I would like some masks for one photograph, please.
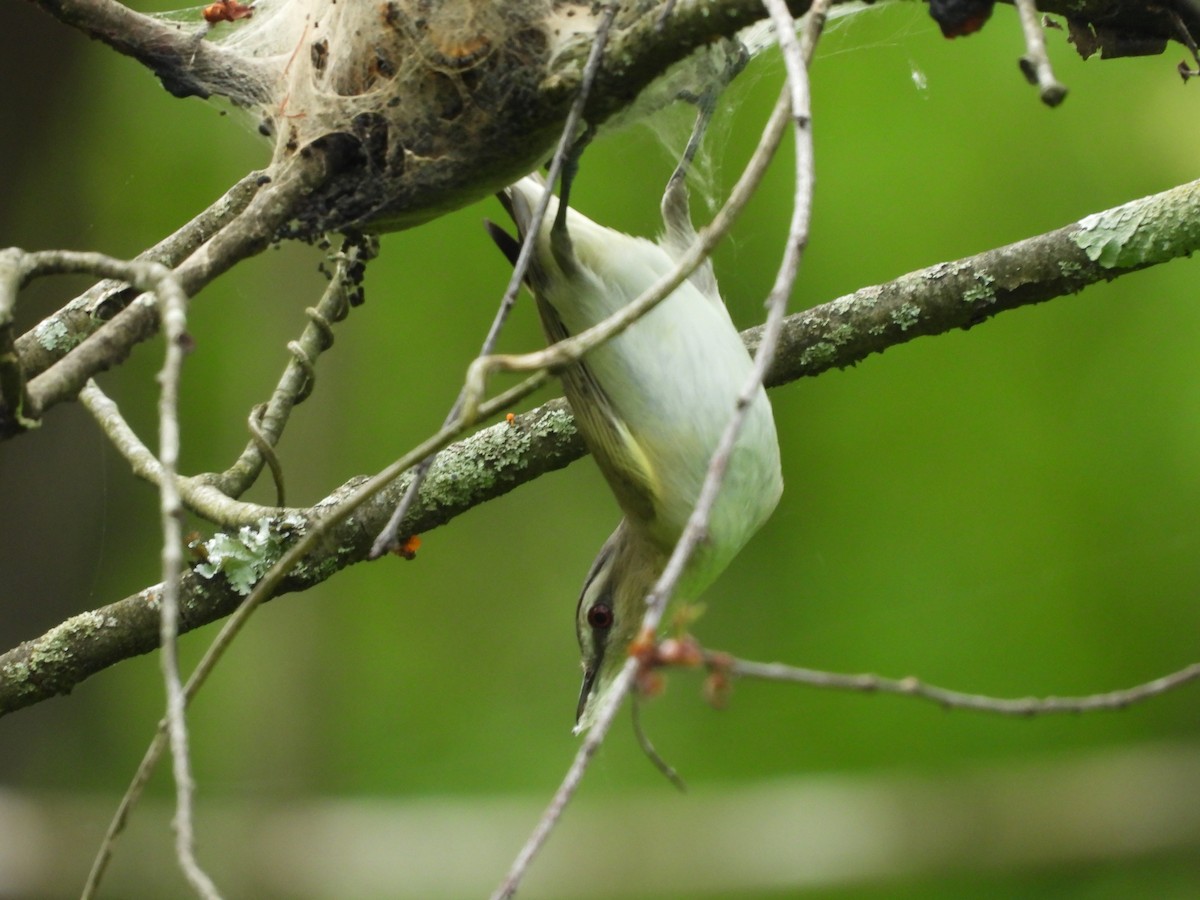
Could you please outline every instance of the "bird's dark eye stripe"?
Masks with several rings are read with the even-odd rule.
[[[589,590],[596,581],[602,576],[613,554],[614,548],[613,543],[610,539],[602,548],[587,574],[577,602],[576,615],[578,615],[588,597]],[[603,587],[603,593],[607,593],[612,589],[606,583]]]

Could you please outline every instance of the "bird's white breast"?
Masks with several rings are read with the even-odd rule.
[[[655,500],[657,518],[649,527],[649,537],[668,549],[678,537],[696,503],[712,455],[752,372],[752,361],[720,298],[704,294],[692,281],[687,281],[629,329],[589,353],[584,362],[650,463],[660,495]],[[673,257],[659,244],[605,228],[571,210],[567,226],[579,269],[570,279],[560,272],[542,298],[554,307],[570,334],[578,334],[629,303],[675,266]],[[710,523],[709,534],[688,577],[690,590],[700,590],[725,566],[773,511],[782,489],[777,438],[768,398],[759,386],[751,405]],[[548,257],[548,227],[541,233]]]

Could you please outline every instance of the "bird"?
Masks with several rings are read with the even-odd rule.
[[[621,508],[623,519],[602,546],[585,579],[576,608],[576,628],[584,674],[576,710],[576,733],[589,729],[603,698],[622,666],[645,613],[645,599],[661,573],[696,504],[712,457],[754,366],[722,299],[710,260],[706,260],[662,302],[623,331],[560,372],[563,389],[585,443]],[[597,223],[553,197],[537,235],[525,280],[533,296],[547,340],[553,343],[586,330],[626,306],[673,268],[695,239],[685,179],[686,167],[682,162],[669,180],[660,205],[665,228],[656,241],[629,235]],[[776,508],[782,491],[779,445],[770,403],[760,384],[752,398],[706,531],[681,579],[676,595],[693,600],[719,575]],[[514,265],[546,185],[540,175],[530,174],[498,194],[517,231],[516,238],[491,221],[484,222],[492,238]]]

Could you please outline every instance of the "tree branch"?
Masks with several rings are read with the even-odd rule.
[[[274,167],[269,183],[261,187],[240,213],[193,252],[175,269],[175,274],[187,295],[193,298],[206,285],[243,259],[261,252],[275,239],[278,229],[290,218],[299,198],[305,196],[327,177],[326,161],[323,154],[302,155],[281,167]],[[28,383],[27,417],[35,419],[57,404],[75,398],[89,378],[120,363],[137,344],[158,333],[159,319],[152,299],[143,293],[49,368]],[[0,409],[0,436],[10,436],[20,430]]]
[[[214,43],[202,40],[209,29],[197,13],[195,28],[187,29],[181,23],[169,22],[136,12],[113,0],[29,0],[53,17],[124,54],[138,60],[158,77],[166,90],[176,97],[198,96],[205,99],[216,93],[244,106],[266,99],[253,88],[263,80],[252,77],[262,66]]]
[[[585,453],[564,401],[558,400],[481,431],[441,452],[417,503],[404,526],[413,533],[426,533],[471,508],[546,472],[564,467]],[[153,651],[158,648],[160,585],[155,585],[117,602],[77,616],[0,656],[0,715],[70,691],[78,683],[121,660]],[[180,634],[230,615],[243,601],[249,585],[288,549],[307,525],[305,518],[263,519],[258,525],[222,537],[231,562],[210,578],[200,576],[195,567],[180,580]],[[366,559],[372,541],[408,484],[407,473],[334,528],[318,550],[285,578],[274,595],[309,589],[346,566]],[[360,477],[344,484],[307,513],[314,518],[345,500],[365,482]]]
[[[321,139],[337,137],[344,168],[295,208],[295,234],[308,236],[352,227],[362,230],[394,230],[413,226],[487,196],[519,178],[549,156],[578,91],[590,42],[584,38],[595,15],[590,1],[555,3],[549,20],[544,6],[524,0],[499,0],[488,7],[478,35],[468,35],[484,49],[449,74],[396,63],[439,50],[427,31],[411,34],[392,19],[423,21],[423,15],[408,15],[409,0],[387,3],[377,37],[336,51],[303,33],[294,46],[278,46],[279,37],[262,56],[202,39],[204,29],[189,30],[129,11],[113,0],[31,0],[52,15],[146,64],[176,95],[224,95],[239,105],[255,107],[277,139],[276,161],[284,160]],[[702,74],[710,61],[703,54],[723,54],[722,40],[765,17],[760,0],[692,0],[663,17],[664,0],[639,0],[625,4],[616,21],[606,59],[585,115],[594,128],[627,109],[654,81],[684,61]],[[1041,10],[1068,16],[1074,37],[1087,34],[1087,45],[1108,54],[1161,51],[1169,38],[1186,41],[1200,29],[1200,16],[1185,5],[1178,11],[1158,2],[1116,3],[1111,0],[1044,0]],[[299,84],[324,79],[328,53],[356,55],[346,70],[378,72],[367,81],[332,85],[312,108],[300,108]],[[279,16],[269,22],[264,14],[239,25],[239,29],[279,30]],[[446,110],[436,85],[471,101]],[[787,0],[789,11],[798,18],[810,8],[808,0]],[[280,14],[305,15],[304,5],[280,8]],[[382,53],[387,62],[381,73],[375,57]]]
[[[1200,181],[1195,181],[1092,215],[1057,230],[952,262],[940,263],[877,286],[868,287],[788,318],[778,357],[766,379],[771,387],[833,368],[842,368],[917,337],[970,328],[1001,312],[1072,294],[1087,286],[1196,252],[1200,247]],[[759,328],[744,332],[749,348],[758,346]]]
[[[32,378],[42,373],[129,304],[138,293],[123,282],[109,280],[100,282],[53,314],[16,340],[16,348],[26,378]],[[212,205],[173,234],[136,257],[136,261],[154,261],[173,268],[178,265],[243,211],[260,188],[270,181],[264,172],[254,171],[240,180]]]
[[[1194,663],[1174,672],[1129,688],[1075,697],[1048,697],[1002,698],[961,692],[925,683],[914,677],[894,679],[871,674],[843,674],[797,667],[779,663],[764,663],[738,659],[723,653],[701,651],[702,661],[720,682],[729,676],[801,684],[818,688],[865,693],[880,693],[911,697],[929,701],[946,709],[975,711],[1014,717],[1024,717],[1120,710],[1200,680],[1200,663]],[[718,696],[726,688],[719,686],[714,690]]]
[[[351,122],[330,118],[323,132],[342,140],[278,149],[270,187],[242,182],[215,214],[187,227],[187,237],[153,255],[182,261],[179,275],[189,296],[237,261],[255,253],[288,230],[307,235],[351,225],[385,229],[411,226],[480,198],[524,174],[547,155],[577,93],[588,41],[571,41],[553,58],[538,58],[526,43],[493,52],[479,84],[496,85],[510,76],[518,86],[496,97],[497,104],[469,104],[485,118],[467,123],[468,113],[445,124],[445,133],[429,136],[427,115],[413,107],[421,93],[403,81],[393,88],[402,120],[389,120],[384,127],[385,144],[396,157],[395,165],[372,157],[369,134],[357,134]],[[4,382],[18,381],[21,411],[0,408],[0,438],[14,435],[62,400],[74,398],[88,378],[121,362],[135,344],[156,334],[157,324],[148,303],[135,300],[101,327],[94,316],[96,297],[91,291],[17,341],[16,361],[0,333]],[[263,70],[264,61],[204,40],[200,23],[193,31],[130,11],[113,0],[32,0],[48,13],[146,64],[178,95],[219,93],[240,104],[266,104],[268,118],[281,115],[263,93],[278,89],[279,72]],[[696,0],[662,18],[657,0],[641,0],[622,9],[585,115],[592,126],[614,117],[666,70],[685,59],[702,70],[706,60],[697,51],[721,55],[719,40],[764,17],[760,0]],[[1074,35],[1087,26],[1095,36],[1112,35],[1136,43],[1188,38],[1198,24],[1187,10],[1172,12],[1153,4],[1115,4],[1106,0],[1046,0],[1040,8],[1070,16]],[[805,0],[792,0],[787,5],[797,16],[809,8]],[[528,72],[535,61],[545,67],[530,86]],[[504,0],[529,18],[523,0]],[[587,4],[577,4],[580,22],[592,14]],[[199,236],[209,240],[204,249],[189,254]],[[228,217],[235,208],[242,213],[230,224]]]
[[[914,338],[973,326],[998,313],[1079,291],[1086,286],[1200,250],[1200,180],[1090,216],[1072,225],[968,258],[932,266],[788,317],[767,384],[777,386],[833,368],[842,368]],[[564,401],[558,400],[486,429],[443,450],[403,531],[425,534],[471,508],[578,459],[585,452]],[[157,586],[100,609],[81,614],[0,656],[0,715],[69,691],[76,683],[121,660],[157,649]],[[277,594],[308,589],[346,566],[365,560],[372,541],[408,485],[406,474],[336,528],[324,548],[285,579]],[[224,576],[205,580],[193,571],[184,575],[181,590],[181,633],[229,615],[243,599]],[[308,513],[316,514],[343,499],[362,482],[358,478],[342,486]],[[758,328],[744,333],[748,346],[758,346]],[[284,533],[275,549],[285,548],[293,538]]]

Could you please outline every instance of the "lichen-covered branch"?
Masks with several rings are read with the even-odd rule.
[[[767,383],[775,386],[850,364],[917,337],[973,326],[1002,311],[1077,292],[1086,286],[1200,250],[1200,182],[1194,182],[1086,218],[1069,226],[973,257],[929,267],[880,286],[869,287],[789,318]],[[554,401],[454,444],[442,452],[405,527],[410,533],[428,532],[467,510],[579,458],[585,452],[564,402]],[[155,650],[158,638],[157,586],[100,609],[84,613],[0,656],[0,715],[66,692],[89,676],[128,657]],[[228,615],[238,606],[247,587],[290,544],[290,528],[268,523],[241,539],[243,556],[228,552],[229,566],[207,580],[190,571],[182,581],[180,631],[184,632]],[[365,559],[373,539],[407,486],[406,475],[336,527],[323,548],[292,573],[277,593],[304,590],[325,580],[343,567]],[[310,513],[335,504],[361,484],[359,479],[342,486]],[[757,329],[745,333],[748,345],[757,346]]]
[[[778,385],[831,368],[841,368],[915,338],[973,326],[1001,312],[1078,292],[1088,285],[1187,255],[1200,250],[1200,184],[1197,180],[1085,218],[1063,228],[956,261],[936,264],[882,285],[867,287],[789,318],[776,363],[768,374],[767,385]],[[757,347],[758,328],[746,332],[748,346]]]
[[[481,431],[441,452],[404,527],[412,533],[428,532],[475,506],[582,457],[584,450],[564,401],[555,401]],[[0,715],[70,691],[76,684],[119,661],[158,649],[160,586],[156,585],[109,605],[73,617],[43,635],[0,656]],[[215,536],[203,549],[208,558],[184,574],[180,587],[180,634],[231,615],[254,584],[324,510],[337,506],[363,483],[361,478],[348,481],[301,517],[293,513]],[[406,474],[333,528],[319,550],[295,568],[276,594],[304,590],[323,582],[345,566],[365,560],[372,542],[408,485]]]
[[[39,323],[15,342],[26,379],[36,377],[65,355],[132,301],[137,292],[123,282],[107,280],[97,284]],[[257,191],[266,183],[265,172],[254,171],[240,180],[212,205],[170,236],[137,256],[135,260],[158,262],[173,268],[189,256],[244,210]]]
[[[199,19],[194,30],[133,12],[113,0],[32,0],[47,12],[147,64],[176,94],[220,94],[255,109],[276,142],[271,185],[245,180],[212,211],[147,256],[180,266],[179,277],[190,295],[236,262],[285,234],[305,236],[350,227],[374,230],[409,227],[475,200],[509,183],[546,158],[578,91],[594,11],[589,3],[507,0],[484,7],[465,0],[447,0],[436,17],[409,15],[407,0],[385,4],[372,21],[380,40],[350,41],[352,20],[333,17],[365,14],[362,6],[314,0],[263,0],[224,44],[207,40]],[[135,344],[157,333],[151,306],[110,285],[73,302],[14,343],[8,332],[0,333],[0,439],[18,433],[51,407],[76,395],[88,378],[121,362]],[[654,105],[644,90],[667,72],[690,72],[703,82],[724,66],[730,49],[724,39],[765,16],[760,0],[699,0],[677,4],[664,19],[660,0],[623,3],[585,117],[592,127],[618,116],[635,102]],[[1200,16],[1189,7],[1101,0],[1044,0],[1038,8],[1067,15],[1080,52],[1148,52],[1172,37],[1185,41],[1200,28]],[[328,19],[318,39],[296,17],[310,6]],[[806,0],[790,0],[794,15],[809,9]],[[672,100],[680,86],[673,81],[662,102]],[[209,241],[197,251],[197,237]]]
[[[577,94],[598,12],[590,0],[499,0],[484,5],[473,0],[446,0],[433,6],[405,0],[376,4],[338,4],[329,0],[259,0],[253,16],[237,24],[222,41],[205,40],[199,17],[193,30],[132,12],[112,0],[31,0],[53,15],[144,63],[177,95],[221,95],[253,110],[274,142],[275,163],[314,147],[330,156],[334,175],[296,210],[291,233],[307,236],[347,228],[389,230],[412,227],[501,189],[547,159]],[[627,109],[657,80],[684,63],[703,82],[730,50],[727,39],[766,16],[760,0],[696,0],[675,4],[664,18],[665,0],[633,0],[622,4],[585,118],[595,128]],[[1066,16],[1079,51],[1107,55],[1161,51],[1169,38],[1185,42],[1200,29],[1200,17],[1189,4],[1117,3],[1106,0],[1043,0],[1038,9]],[[809,10],[809,0],[789,0],[787,6],[796,17]]]
[[[193,297],[206,285],[245,258],[255,255],[271,244],[281,224],[289,219],[299,197],[306,195],[326,177],[325,160],[318,154],[308,154],[274,169],[268,184],[261,186],[240,214],[189,255],[174,271],[188,296]],[[75,398],[89,378],[122,362],[137,344],[158,333],[159,319],[154,304],[145,294],[136,298],[100,328],[89,335],[77,346],[42,373],[28,382],[27,416],[35,419],[57,404]],[[0,416],[0,436],[11,434],[13,429]]]
[[[197,96],[203,98],[218,94],[244,105],[262,100],[262,96],[248,90],[261,82],[253,76],[255,63],[234,55],[215,44],[203,40],[207,27],[198,16],[194,27],[188,28],[177,22],[168,22],[135,11],[114,0],[29,0],[54,17],[142,63],[158,77],[167,91],[178,97]]]

